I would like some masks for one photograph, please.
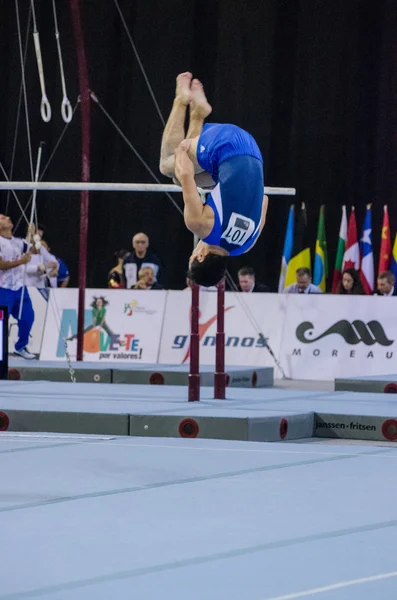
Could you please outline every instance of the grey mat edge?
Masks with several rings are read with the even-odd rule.
[[[247,416],[236,417],[220,416],[197,416],[185,413],[168,415],[164,414],[96,413],[49,411],[13,409],[0,413],[0,428],[8,432],[46,432],[55,433],[107,435],[146,437],[173,438],[177,437],[270,442],[297,440],[310,437],[319,438],[323,437],[349,439],[397,442],[397,419],[379,416],[342,415],[307,411],[299,414],[287,414],[255,417]]]

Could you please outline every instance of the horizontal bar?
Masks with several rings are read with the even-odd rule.
[[[176,185],[170,184],[113,183],[55,182],[36,182],[6,181],[0,181],[0,190],[27,190],[60,191],[98,191],[121,192],[159,192],[163,193],[170,192],[181,192],[182,188]],[[265,187],[264,190],[267,195],[286,195],[291,196],[296,194],[296,188],[270,187]],[[204,193],[209,193],[211,190],[200,190]]]

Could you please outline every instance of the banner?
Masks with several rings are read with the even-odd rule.
[[[251,294],[226,292],[225,297],[225,342],[226,366],[275,366],[261,333],[266,339],[287,375],[294,379],[327,380],[344,377],[370,375],[386,375],[394,372],[397,355],[397,298],[393,297],[298,294]],[[84,360],[93,361],[134,363],[188,364],[190,357],[190,325],[191,295],[189,291],[86,290],[85,315]],[[48,305],[37,289],[30,290],[36,316],[29,349],[37,354],[46,320],[40,359],[65,361],[64,335],[68,340],[68,347],[72,360],[76,359],[78,289],[61,288],[51,291]],[[217,304],[217,294],[200,292],[200,364],[214,366]],[[11,328],[10,346],[16,338],[16,326]],[[275,376],[280,377],[276,367]]]
[[[30,335],[28,345],[28,350],[38,358],[40,353],[47,310],[49,290],[47,289],[40,290],[34,287],[29,287],[27,289],[32,302],[34,313],[34,321]],[[14,353],[15,345],[18,339],[18,325],[17,320],[10,315],[9,317],[8,338],[8,344],[9,354]]]
[[[166,295],[165,291],[116,290],[88,289],[85,295],[84,340],[84,350],[83,359],[87,361],[157,363],[161,331],[163,320]],[[40,358],[44,360],[65,360],[65,345],[63,340],[64,336],[68,343],[68,351],[72,360],[76,360],[77,346],[77,315],[78,289],[59,288],[51,291]]]
[[[274,366],[274,362],[265,346],[265,342],[258,333],[262,332],[267,339],[275,355],[279,355],[288,296],[275,294],[251,294],[226,292],[225,297],[225,356],[226,366]],[[184,291],[168,291],[160,349],[159,362],[165,364],[188,364],[190,355],[190,325],[191,293]],[[217,294],[200,292],[200,303],[199,333],[200,337],[200,364],[215,365],[215,345],[217,302]]]
[[[289,301],[280,357],[280,361],[290,377],[297,379],[330,380],[343,377],[390,374],[396,371],[395,364],[397,356],[397,322],[396,318],[397,302],[394,297],[336,296],[295,295],[290,297]]]

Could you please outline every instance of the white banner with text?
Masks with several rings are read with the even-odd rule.
[[[85,298],[84,333],[84,360],[88,361],[156,363],[158,359],[161,331],[163,321],[166,296],[167,292],[161,290],[154,291],[86,289]],[[40,358],[44,360],[65,360],[65,349],[64,338],[66,338],[71,359],[75,361],[77,350],[77,317],[78,289],[60,289],[52,290],[47,316]]]
[[[321,295],[248,294],[227,292],[225,296],[225,330],[226,366],[276,366],[266,346],[266,340],[288,376],[295,379],[330,380],[341,377],[390,374],[397,371],[397,298]],[[188,364],[190,355],[190,327],[191,293],[184,291],[86,290],[85,310],[84,360],[173,364]],[[47,360],[65,360],[65,349],[63,337],[67,338],[71,358],[75,360],[76,354],[78,289],[58,289],[51,292],[46,319],[40,358]],[[217,303],[217,293],[201,292],[199,312],[200,364],[214,365]],[[41,337],[38,332],[46,314],[46,302],[34,292],[34,307],[39,319],[35,326],[35,351]]]
[[[287,315],[280,355],[280,361],[289,376],[295,379],[331,380],[337,378],[373,375],[391,374],[397,372],[397,297],[380,297],[317,295],[289,295]]]
[[[266,347],[266,338],[275,354],[279,356],[287,301],[287,295],[279,296],[275,294],[247,294],[226,292],[225,297],[225,359],[227,365],[238,366],[274,366],[274,362]],[[188,364],[190,353],[190,324],[191,294],[186,291],[169,291],[167,297],[163,333],[161,340],[159,362],[167,364]],[[217,293],[200,292],[199,334],[200,338],[200,364],[215,365],[215,340],[217,321]]]

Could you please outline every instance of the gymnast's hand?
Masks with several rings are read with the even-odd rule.
[[[175,175],[178,180],[182,183],[183,179],[190,178],[194,178],[194,166],[191,160],[188,155],[189,147],[190,149],[191,140],[183,140],[176,149],[175,154]]]

